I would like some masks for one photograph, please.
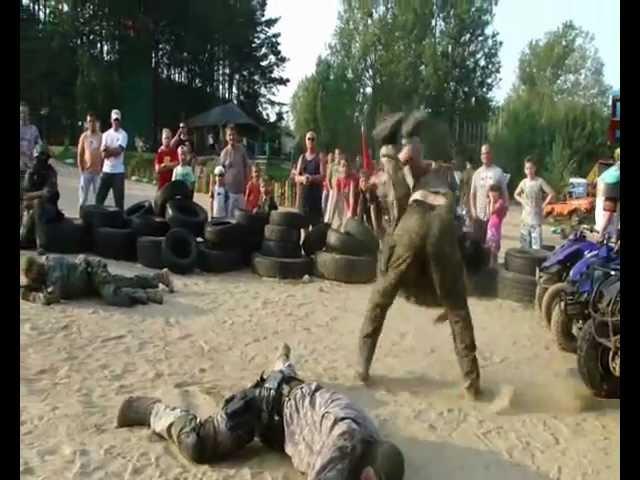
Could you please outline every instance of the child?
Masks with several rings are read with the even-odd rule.
[[[156,173],[158,190],[162,189],[165,185],[171,181],[174,168],[178,165],[178,156],[176,151],[170,147],[171,137],[171,131],[168,129],[163,129],[162,134],[162,145],[158,150],[154,162],[154,168]]]
[[[380,229],[381,221],[381,212],[379,200],[377,196],[375,185],[369,183],[369,173],[364,169],[360,171],[359,182],[359,197],[357,211],[357,218],[366,223],[377,236],[381,238],[381,233]]]
[[[489,218],[487,227],[486,246],[490,252],[490,266],[495,267],[497,263],[498,254],[500,250],[501,232],[502,223],[507,211],[506,203],[502,197],[502,187],[498,184],[492,184],[489,189],[488,195],[489,199]]]
[[[542,224],[544,208],[553,198],[554,193],[550,186],[541,178],[536,176],[536,165],[530,157],[526,157],[524,164],[524,170],[526,178],[521,181],[514,194],[514,198],[521,203],[523,208],[522,215],[522,220],[520,232],[520,241],[522,248],[542,249]]]
[[[351,167],[345,155],[341,154],[339,162],[339,177],[336,182],[336,188],[337,196],[336,201],[339,201],[343,203],[343,214],[345,218],[351,218],[356,216],[357,202],[357,180],[351,171]]]
[[[229,211],[229,193],[225,187],[224,177],[226,172],[222,166],[217,166],[214,170],[214,181],[213,178],[210,187],[210,193],[209,195],[211,199],[210,206],[210,214],[212,218],[215,217],[223,218],[228,217]]]
[[[257,208],[260,201],[261,195],[260,181],[261,173],[259,167],[253,164],[251,171],[251,178],[247,184],[245,191],[245,207],[248,211],[253,212]]]
[[[260,179],[260,199],[259,204],[251,211],[254,213],[262,213],[269,214],[273,211],[279,209],[273,197],[272,186],[271,180],[267,177]]]
[[[184,181],[190,187],[193,193],[195,182],[195,178],[192,167],[188,162],[189,160],[187,151],[184,145],[183,145],[178,148],[178,157],[180,162],[178,166],[174,168],[171,180],[173,181],[177,180]]]

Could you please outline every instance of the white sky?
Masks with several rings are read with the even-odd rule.
[[[557,28],[563,21],[571,19],[579,26],[595,34],[595,43],[605,64],[605,80],[616,89],[620,87],[620,0],[499,0],[494,25],[504,43],[500,54],[502,63],[501,82],[494,94],[498,100],[504,99],[514,80],[519,56],[529,41],[542,36],[545,32]],[[317,57],[324,53],[335,29],[340,0],[268,0],[267,16],[282,17],[276,28],[282,33],[281,46],[283,53],[289,60],[285,68],[285,74],[290,80],[290,84],[280,89],[277,99],[287,104],[299,81],[314,71]]]

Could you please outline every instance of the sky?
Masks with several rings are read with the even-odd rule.
[[[498,102],[505,98],[515,79],[519,56],[529,41],[543,36],[545,32],[556,29],[563,21],[570,20],[595,35],[595,44],[605,65],[605,81],[615,88],[620,87],[620,0],[499,0],[493,27],[498,31],[503,44],[500,55],[502,65],[501,82],[493,93]],[[325,52],[335,29],[340,0],[268,0],[267,15],[282,18],[275,28],[281,32],[281,47],[284,55],[289,59],[284,72],[291,82],[279,90],[277,100],[288,103],[299,81],[314,71],[317,57]]]

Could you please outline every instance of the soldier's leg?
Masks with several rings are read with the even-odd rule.
[[[282,370],[285,375],[290,376],[298,376],[294,364],[290,361],[291,348],[287,343],[283,343],[279,348],[276,357],[275,363],[273,369],[277,371],[278,370]]]

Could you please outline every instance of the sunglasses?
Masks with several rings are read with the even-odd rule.
[[[312,142],[314,142],[316,140],[315,137],[309,137],[305,140]]]

